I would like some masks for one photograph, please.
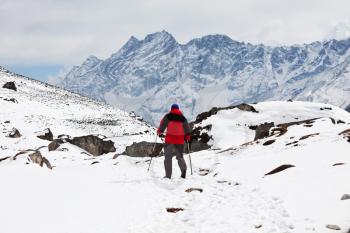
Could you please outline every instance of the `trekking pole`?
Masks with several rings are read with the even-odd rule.
[[[191,173],[191,175],[193,175],[192,166],[191,158],[190,149],[189,142],[187,142],[188,151],[190,163]]]
[[[153,156],[154,151],[156,146],[157,140],[157,133],[155,136],[154,144],[152,150],[151,159],[149,163],[149,165],[147,171],[148,173],[152,162]]]

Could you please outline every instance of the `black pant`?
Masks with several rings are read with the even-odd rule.
[[[178,162],[179,167],[182,173],[185,172],[187,168],[186,163],[183,157],[184,145],[182,144],[165,144],[164,148],[164,152],[165,156],[164,164],[166,175],[167,178],[171,178],[172,172],[172,157],[175,155]]]

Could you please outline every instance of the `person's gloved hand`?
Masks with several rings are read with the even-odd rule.
[[[160,138],[164,138],[165,137],[163,133],[163,132],[158,129],[157,130],[157,134]]]
[[[186,134],[185,137],[185,141],[188,142],[189,142],[191,138],[190,134]]]

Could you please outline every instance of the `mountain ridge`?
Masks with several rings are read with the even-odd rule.
[[[268,100],[283,100],[292,99],[330,103],[345,108],[350,104],[347,100],[350,96],[349,72],[350,56],[350,39],[340,40],[331,40],[299,45],[275,47],[236,41],[225,35],[216,34],[193,39],[184,44],[179,44],[171,34],[165,30],[147,35],[142,41],[132,36],[122,48],[105,60],[90,57],[80,66],[74,67],[57,85],[69,90],[89,96],[106,102],[128,111],[134,111],[139,113],[150,122],[157,122],[173,102],[178,102],[187,116],[191,119],[199,113],[216,106],[224,106],[246,102],[258,102]]]

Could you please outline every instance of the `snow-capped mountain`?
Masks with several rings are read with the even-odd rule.
[[[93,56],[89,57],[81,66],[75,66],[58,85],[66,89],[97,99],[105,101],[128,111],[136,111],[150,121],[157,122],[173,102],[178,102],[190,120],[197,114],[214,106],[225,106],[245,102],[252,103],[267,100],[285,100],[290,99],[329,103],[345,108],[350,104],[350,39],[340,40],[332,40],[301,45],[276,47],[265,46],[261,44],[256,45],[236,41],[224,35],[210,35],[192,40],[185,44],[180,44],[166,30],[146,36],[142,41],[132,36],[121,49],[106,60],[101,60]]]

